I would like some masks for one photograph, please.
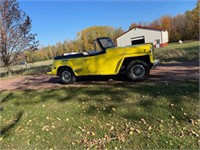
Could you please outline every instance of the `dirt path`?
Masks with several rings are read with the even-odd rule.
[[[47,75],[43,75],[41,76],[31,76],[21,77],[10,79],[1,79],[0,82],[0,91],[11,90],[19,90],[40,89],[46,89],[60,87],[73,86],[88,86],[88,84],[100,83],[107,84],[113,84],[121,82],[127,82],[125,81],[116,81],[112,80],[106,81],[79,81],[74,84],[70,85],[65,85],[61,84],[59,78],[57,77],[52,77]],[[155,81],[182,81],[195,80],[199,80],[199,70],[200,68],[198,62],[185,62],[181,63],[168,63],[162,64],[156,68],[152,70],[151,71],[150,76],[147,80],[142,82]]]
[[[199,80],[199,75],[200,71],[199,62],[184,62],[180,63],[174,62],[176,63],[170,63],[160,64],[158,67],[151,71],[149,80],[171,81],[177,81],[194,80]]]

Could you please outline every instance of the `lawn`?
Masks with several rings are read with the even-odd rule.
[[[50,66],[53,62],[53,60],[47,60],[45,61],[41,61],[32,63],[28,63],[27,66],[23,65],[17,65],[12,67],[12,76],[25,75],[38,75],[46,73],[47,71],[50,67]],[[0,67],[0,78],[5,77],[7,77],[7,73],[6,68],[2,67],[1,69]]]
[[[104,83],[100,83],[76,86],[72,86],[64,88],[57,89],[17,91],[3,91],[0,93],[1,109],[1,123],[0,127],[1,135],[0,140],[2,149],[70,149],[96,148],[105,149],[168,149],[198,149],[200,123],[199,114],[199,83],[194,81],[182,82],[174,82],[148,82],[126,83],[116,83],[107,85]]]
[[[171,43],[165,47],[161,48],[159,48],[155,49],[155,57],[159,58],[161,61],[162,62],[168,62],[175,61],[179,62],[188,61],[198,61],[199,57],[199,53],[200,43],[199,41],[189,41],[191,42],[186,42],[182,44],[175,43]]]

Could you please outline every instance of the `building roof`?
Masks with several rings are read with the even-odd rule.
[[[127,31],[116,37],[116,39],[120,37],[130,31],[137,28],[144,29],[152,30],[159,31],[166,31],[166,29],[158,28],[149,27],[145,26],[135,26],[135,27]]]

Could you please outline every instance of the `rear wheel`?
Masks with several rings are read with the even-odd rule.
[[[146,79],[149,75],[150,68],[149,66],[146,62],[139,60],[133,60],[135,61],[131,61],[128,66],[127,69],[126,73],[128,78],[133,81],[142,81]]]
[[[61,70],[60,76],[62,83],[66,84],[70,84],[75,82],[76,80],[76,78],[74,74],[71,70],[72,69],[64,68]]]

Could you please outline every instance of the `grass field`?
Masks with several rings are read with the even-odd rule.
[[[0,140],[2,149],[70,149],[96,148],[105,149],[194,149],[198,149],[200,123],[199,114],[199,86],[198,82],[140,82],[136,83],[123,83],[107,85],[101,83],[79,86],[81,87],[72,87],[56,89],[19,91],[3,91],[0,93],[1,129],[1,135]]]
[[[171,43],[167,46],[162,48],[155,49],[155,56],[161,60],[161,62],[168,62],[175,61],[179,62],[188,61],[198,61],[199,57],[199,55],[200,41],[196,41],[190,42],[192,41],[181,44],[175,43]]]
[[[161,48],[155,49],[155,57],[160,59],[161,61],[161,62],[180,61],[180,62],[185,61],[198,61],[199,57],[199,52],[200,42],[198,41],[192,41],[181,44],[173,43],[172,43],[167,46],[163,48]],[[48,61],[43,61],[39,62],[31,63],[27,65],[27,70],[25,66],[26,65],[21,65],[13,66],[13,75],[38,75],[46,73],[50,66],[53,60],[46,60]],[[5,77],[7,77],[6,70],[5,68],[0,68],[0,78]]]
[[[28,63],[27,66],[23,65],[17,65],[12,67],[12,74],[13,76],[22,75],[38,75],[46,73],[53,61],[54,60],[45,60],[47,61],[43,61],[32,63]],[[3,77],[7,77],[7,75],[6,68],[0,68],[0,78]]]

